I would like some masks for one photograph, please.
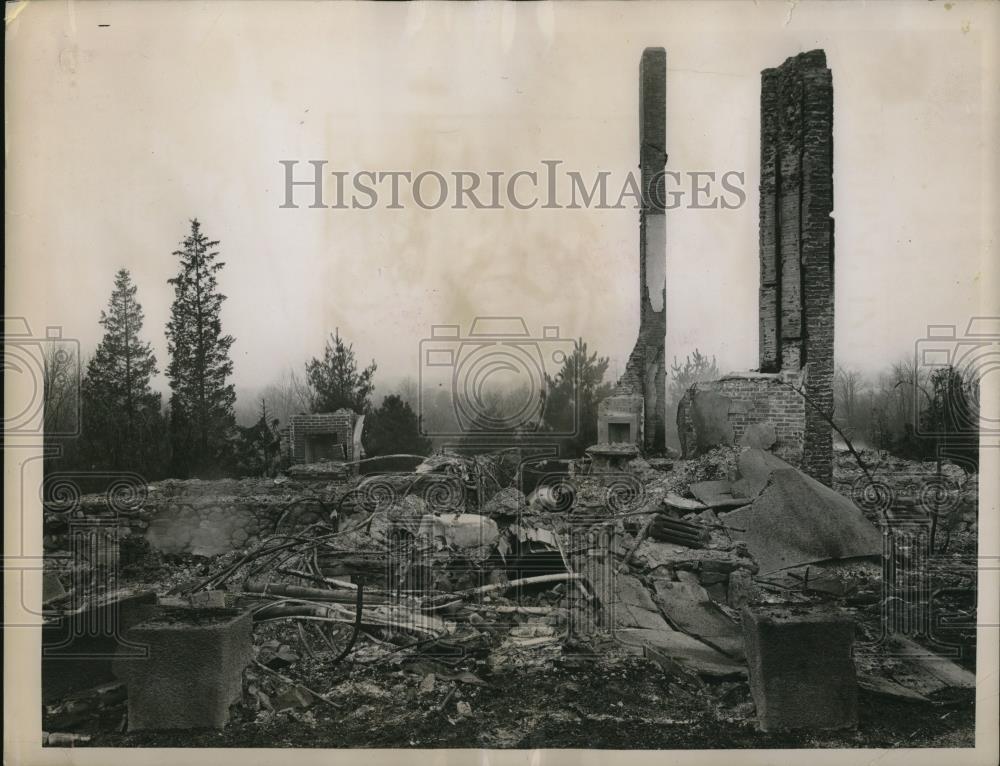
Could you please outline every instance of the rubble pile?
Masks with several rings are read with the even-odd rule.
[[[701,714],[750,723],[754,709],[764,732],[855,726],[858,706],[853,697],[836,710],[836,725],[824,726],[823,714],[786,701],[781,680],[769,669],[783,662],[767,642],[769,614],[781,612],[781,629],[795,636],[835,608],[840,662],[831,672],[843,688],[910,702],[960,701],[975,687],[972,672],[928,649],[919,663],[911,639],[890,641],[879,634],[896,592],[883,589],[886,566],[883,534],[856,504],[759,448],[719,448],[694,460],[633,458],[618,471],[603,472],[587,459],[550,466],[551,471],[526,471],[516,451],[474,456],[438,453],[410,471],[354,476],[345,482],[310,487],[300,479],[260,480],[258,496],[273,523],[234,551],[177,559],[144,585],[156,594],[122,626],[122,644],[151,646],[160,654],[154,662],[132,662],[119,644],[111,675],[87,679],[86,688],[58,689],[44,699],[47,730],[91,737],[125,726],[129,732],[267,724],[290,719],[313,727],[327,715],[336,719],[367,714],[399,697],[455,726],[473,720],[500,678],[658,667],[666,684],[704,702]],[[56,622],[135,593],[120,582],[101,590],[95,578],[69,577],[50,563],[50,620]],[[819,638],[814,658],[803,643],[796,662],[827,667]],[[203,685],[196,707],[185,703],[193,691],[171,687],[172,677]],[[179,502],[183,487],[159,487],[153,502]],[[288,517],[304,505],[311,511],[288,525]],[[853,480],[841,464],[840,482]],[[303,492],[288,496],[293,483]]]

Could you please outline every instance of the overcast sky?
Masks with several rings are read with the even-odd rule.
[[[588,177],[605,170],[620,179],[638,164],[638,65],[644,46],[667,48],[667,148],[671,170],[745,173],[746,203],[738,210],[673,209],[667,216],[668,359],[698,348],[718,356],[721,369],[750,369],[757,363],[759,72],[803,50],[825,49],[835,88],[836,352],[838,363],[875,369],[908,351],[930,323],[960,323],[981,310],[991,211],[996,208],[996,81],[986,75],[996,48],[996,13],[984,4],[797,4],[385,5],[268,3],[67,3],[52,1],[8,8],[7,120],[8,312],[27,316],[35,330],[58,324],[89,353],[99,338],[98,318],[119,267],[132,270],[162,371],[175,250],[193,216],[222,245],[225,330],[234,335],[235,381],[242,389],[264,384],[321,351],[326,335],[338,326],[364,360],[377,359],[381,383],[418,372],[418,345],[435,323],[467,323],[476,315],[521,315],[533,330],[557,324],[564,336],[583,336],[621,370],[638,325],[638,214],[633,210],[557,210],[283,209],[283,160],[326,160],[332,170],[540,171],[542,160],[556,160]]]

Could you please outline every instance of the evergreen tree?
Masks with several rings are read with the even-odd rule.
[[[690,387],[695,383],[719,379],[720,375],[715,356],[710,358],[695,348],[693,355],[687,355],[682,366],[675,357],[670,368],[669,398],[672,408],[676,406]]]
[[[925,457],[952,458],[978,468],[979,436],[979,414],[977,405],[979,396],[979,381],[974,375],[951,366],[933,370],[931,374],[931,387],[933,395],[927,407],[921,414],[923,438],[921,439]]]
[[[223,334],[221,324],[221,307],[226,298],[218,290],[217,275],[225,263],[216,260],[218,241],[211,241],[203,234],[196,218],[191,221],[190,234],[183,240],[181,248],[173,253],[181,260],[179,274],[168,282],[174,286],[175,296],[167,326],[168,349],[171,357],[166,372],[171,387],[170,408],[170,425],[174,470],[180,476],[217,474],[228,469],[232,459],[235,389],[227,380],[234,368],[228,354],[235,338]]]
[[[601,400],[611,395],[614,386],[604,381],[609,364],[608,357],[599,357],[596,353],[588,354],[587,344],[581,339],[575,342],[573,352],[566,359],[560,372],[554,377],[546,375],[546,395],[543,413],[543,430],[574,434],[562,440],[564,453],[569,456],[581,456],[586,448],[597,442],[597,409]]]
[[[430,454],[432,447],[431,441],[420,434],[419,419],[411,407],[399,396],[394,394],[385,397],[380,407],[373,411],[367,418],[364,433],[365,451],[368,456],[382,456],[392,454],[409,454],[426,455]]]
[[[151,377],[158,371],[151,345],[140,338],[144,316],[136,297],[137,289],[127,269],[117,271],[107,311],[102,311],[100,321],[105,333],[88,365],[82,385],[83,435],[84,461],[91,467],[137,470],[146,474],[159,474],[159,458],[162,453],[162,424],[160,410],[161,396],[150,388]]]
[[[374,387],[373,379],[377,366],[374,361],[364,370],[359,371],[352,345],[347,343],[340,337],[338,328],[326,343],[323,360],[313,358],[306,366],[308,381],[312,391],[312,412],[333,412],[344,407],[358,413],[366,413],[371,407],[370,397]]]

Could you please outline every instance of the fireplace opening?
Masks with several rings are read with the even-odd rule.
[[[305,437],[305,462],[309,463],[333,461],[338,461],[346,459],[346,452],[343,444],[338,442],[337,434],[310,434]]]
[[[628,423],[620,423],[608,422],[608,436],[610,443],[614,444],[619,443],[631,444],[634,440],[631,431],[631,425]]]

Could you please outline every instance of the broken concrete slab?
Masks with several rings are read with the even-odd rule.
[[[613,606],[615,628],[662,630],[670,629],[669,625],[658,611],[648,610],[632,605],[621,603]]]
[[[889,635],[878,649],[878,655],[872,656],[866,646],[860,654],[859,661],[865,668],[865,676],[875,676],[886,679],[891,684],[882,684],[883,688],[897,692],[894,696],[918,695],[925,698],[961,700],[968,697],[976,688],[975,674],[946,657],[941,656],[903,635]],[[893,684],[904,689],[904,693],[898,693]]]
[[[745,497],[734,495],[732,483],[724,480],[698,482],[690,485],[689,489],[693,495],[707,507],[720,509],[741,507],[747,505],[750,501]]]
[[[657,605],[673,626],[737,660],[744,660],[743,636],[740,627],[714,604],[709,595],[691,572],[678,572],[678,582],[661,578],[653,580]]]
[[[687,671],[710,677],[725,678],[737,676],[746,677],[747,671],[745,666],[713,648],[684,633],[668,627],[660,630],[638,629],[616,629],[614,636],[618,642],[637,654],[645,654],[650,647]]]
[[[827,608],[797,605],[763,605],[743,608],[742,617],[751,693],[756,706],[758,722],[762,731],[771,732],[805,729],[814,731],[850,728],[857,725],[857,676],[852,654],[854,635],[853,621],[843,612]]]
[[[606,610],[610,608],[612,614],[607,615],[613,619],[613,624],[622,628],[636,628],[656,630],[663,630],[671,628],[664,619],[646,588],[637,578],[626,575],[619,575],[615,580],[615,597],[611,604],[604,605]]]
[[[858,674],[858,687],[872,693],[903,701],[919,703],[926,703],[931,702],[929,698],[891,679],[872,674]]]
[[[229,706],[242,695],[242,673],[252,658],[251,638],[252,620],[251,613],[228,609],[166,609],[155,617],[133,627],[126,636],[131,642],[148,646],[149,656],[145,659],[117,657],[113,664],[114,673],[126,684],[128,691],[128,730],[222,728],[229,719]]]
[[[934,676],[946,687],[953,688],[975,689],[976,683],[975,673],[964,668],[951,660],[925,648],[904,635],[894,635],[889,640],[892,656],[898,659],[903,658],[919,662],[926,672]]]
[[[635,577],[627,575],[619,575],[615,580],[615,590],[616,602],[635,606],[652,611],[657,611],[657,607],[645,586]]]
[[[686,513],[703,511],[707,507],[700,501],[684,498],[672,492],[667,492],[662,502],[665,507],[675,509]]]
[[[732,539],[745,542],[750,553],[758,563],[762,574],[821,561],[879,557],[882,551],[882,535],[850,500],[794,468],[785,467],[772,470],[766,487],[750,506],[729,513],[722,523],[731,530]]]

